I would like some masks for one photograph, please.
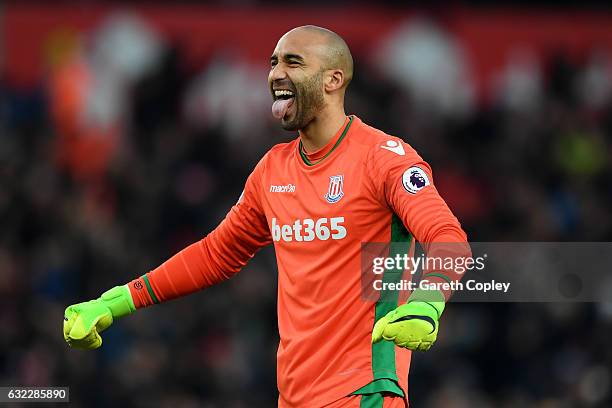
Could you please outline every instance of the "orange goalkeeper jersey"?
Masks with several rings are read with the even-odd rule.
[[[240,270],[259,248],[274,243],[278,267],[278,324],[280,336],[277,358],[279,407],[321,407],[348,395],[377,379],[387,379],[397,382],[406,396],[410,352],[389,342],[371,344],[371,333],[375,321],[398,305],[363,299],[361,292],[361,243],[417,240],[423,242],[466,242],[466,237],[459,224],[434,187],[430,168],[409,145],[365,124],[357,117],[351,115],[314,164],[312,155],[305,154],[298,138],[288,143],[276,145],[263,157],[247,180],[242,196],[219,226],[206,237],[183,250],[156,269],[131,282],[130,289],[137,308],[187,294],[228,278]]]

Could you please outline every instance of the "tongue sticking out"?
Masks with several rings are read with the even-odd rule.
[[[285,99],[279,99],[275,101],[274,102],[272,106],[272,112],[273,116],[277,119],[282,119],[288,111],[289,107],[293,104],[294,98],[283,100]]]

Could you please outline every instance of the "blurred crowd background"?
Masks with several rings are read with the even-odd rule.
[[[141,275],[215,227],[240,194],[244,181],[260,157],[272,146],[297,136],[283,131],[271,116],[267,77],[269,57],[280,35],[295,26],[312,22],[335,30],[347,40],[356,60],[355,78],[348,91],[347,112],[412,144],[433,167],[435,183],[473,241],[612,241],[612,10],[541,7],[470,8],[458,6],[420,10],[381,6],[292,8],[286,5],[238,8],[191,5],[112,6],[96,4],[20,5],[15,1],[0,10],[0,386],[70,386],[71,405],[87,407],[270,407],[276,404],[275,354],[278,340],[276,322],[276,269],[273,249],[264,249],[236,278],[197,294],[146,310],[122,320],[104,334],[104,346],[96,352],[69,350],[61,335],[63,309],[69,304],[97,297],[102,291]],[[415,356],[410,380],[411,400],[415,407],[611,407],[612,309],[609,304],[453,304],[445,314],[439,341],[431,352]]]

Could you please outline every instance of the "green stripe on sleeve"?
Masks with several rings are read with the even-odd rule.
[[[372,367],[374,380],[387,378],[398,381],[395,363],[395,343],[387,341],[382,341],[372,345]],[[395,257],[396,254],[405,254],[409,253],[412,241],[412,236],[404,226],[400,218],[394,213],[391,222],[391,237],[389,257]],[[382,291],[375,307],[375,322],[397,307],[398,303],[399,291]],[[386,270],[383,276],[383,282],[399,282],[403,274],[404,270]]]
[[[142,276],[144,281],[147,288],[147,290],[155,305],[159,303],[159,301],[154,292],[148,278],[145,273],[145,275]]]
[[[382,393],[376,393],[372,394],[361,395],[360,408],[383,408],[384,398]]]
[[[358,395],[378,393],[382,393],[384,392],[398,395],[399,396],[404,397],[404,392],[398,384],[393,380],[386,378],[383,379],[375,380],[362,387],[356,391],[351,394],[354,395]]]
[[[423,279],[429,277],[437,277],[442,279],[449,283],[451,283],[451,279],[447,276],[443,274],[439,273],[431,272],[433,273],[428,273],[421,278]]]

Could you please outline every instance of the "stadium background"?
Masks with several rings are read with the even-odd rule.
[[[266,80],[269,56],[281,34],[298,24],[313,23],[335,30],[347,40],[356,58],[356,74],[348,93],[347,111],[412,144],[433,167],[435,182],[473,241],[612,241],[612,11],[595,3],[585,9],[544,4],[531,8],[509,4],[500,7],[459,5],[419,9],[385,6],[292,7],[269,3],[236,6],[104,5],[97,2],[18,5],[15,1],[0,7],[0,385],[70,385],[72,406],[267,407],[275,405],[276,268],[272,249],[264,249],[236,278],[192,296],[139,312],[115,325],[104,336],[104,346],[96,353],[68,349],[60,333],[64,306],[98,296],[103,290],[142,274],[212,229],[237,199],[245,179],[259,158],[274,144],[293,138],[272,120]],[[612,307],[604,304],[453,304],[445,314],[438,343],[430,353],[415,356],[410,384],[412,401],[416,407],[601,407],[611,405]]]

